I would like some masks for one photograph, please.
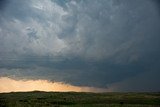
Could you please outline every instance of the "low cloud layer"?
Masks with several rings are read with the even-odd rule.
[[[64,92],[68,92],[72,91],[77,92],[104,92],[108,91],[106,89],[90,87],[84,87],[72,86],[72,85],[59,82],[52,82],[45,80],[23,80],[25,79],[21,80],[16,80],[9,78],[5,77],[1,77],[3,78],[0,78],[0,82],[4,84],[0,84],[0,93],[5,92],[15,92],[24,91],[22,92],[27,91],[33,91],[37,90],[42,91],[51,91]]]
[[[124,0],[44,0],[27,0],[23,1],[19,0],[1,0],[0,3],[0,77],[10,77],[18,79],[44,79],[46,80],[63,82],[78,86],[87,86],[109,88],[116,87],[116,91],[129,90],[130,84],[135,84],[132,91],[138,91],[145,90],[140,87],[150,87],[152,92],[160,89],[158,85],[160,79],[155,77],[160,76],[159,70],[160,58],[159,54],[160,54],[160,20],[159,2],[155,0],[136,0],[132,1]],[[138,85],[138,82],[144,79],[143,78],[151,82],[148,84],[144,81]],[[147,78],[149,74],[153,75]],[[132,81],[131,83],[127,81]]]

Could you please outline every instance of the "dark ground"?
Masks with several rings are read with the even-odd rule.
[[[34,91],[32,92],[19,92],[5,93],[1,93],[0,96],[0,107],[160,107],[160,93],[86,93],[80,92],[82,93],[70,92],[46,92]]]

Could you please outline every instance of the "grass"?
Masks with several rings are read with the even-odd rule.
[[[88,93],[80,92],[82,93],[70,92],[46,92],[34,91],[32,92],[19,92],[5,93],[1,93],[0,96],[0,107],[160,107],[160,93]]]

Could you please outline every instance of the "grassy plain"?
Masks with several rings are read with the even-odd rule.
[[[160,107],[160,93],[89,93],[79,92],[81,93],[73,92],[46,92],[35,91],[31,92],[18,92],[4,93],[0,93],[0,107]]]

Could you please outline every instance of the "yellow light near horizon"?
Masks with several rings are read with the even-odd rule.
[[[56,91],[65,92],[69,91],[82,92],[103,92],[107,90],[98,88],[90,87],[82,87],[74,86],[69,84],[65,84],[60,82],[52,82],[45,80],[16,80],[6,77],[1,77],[0,80],[0,90],[1,94],[3,92],[10,92],[27,91],[32,91],[36,90],[43,91]]]

